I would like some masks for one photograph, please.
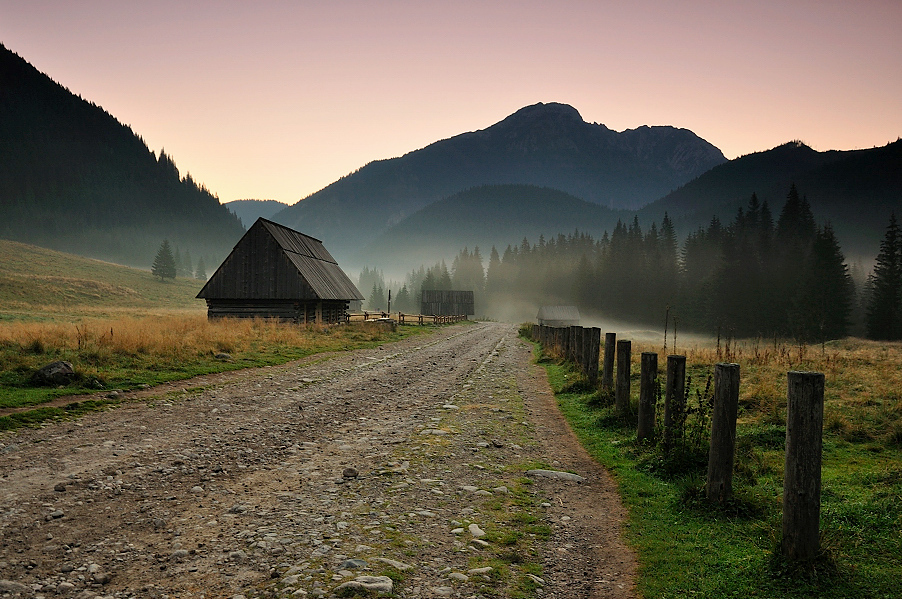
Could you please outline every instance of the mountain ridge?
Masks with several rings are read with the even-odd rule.
[[[726,159],[719,150],[690,131],[673,127],[648,127],[617,133],[602,125],[586,123],[575,108],[564,104],[536,104],[523,108],[490,127],[441,140],[395,158],[373,161],[273,216],[273,220],[299,230],[304,230],[337,248],[338,254],[351,255],[391,226],[433,202],[475,186],[499,184],[527,184],[559,189],[581,199],[610,207],[637,206],[652,201]]]

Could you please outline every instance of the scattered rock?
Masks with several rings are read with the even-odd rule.
[[[359,472],[355,468],[351,467],[346,467],[342,473],[342,477],[347,479],[356,478],[359,476]]]
[[[373,561],[383,563],[392,567],[400,571],[404,571],[408,570],[413,569],[413,566],[391,559],[378,557],[373,559]]]
[[[550,478],[555,479],[575,482],[580,483],[584,482],[585,478],[579,475],[567,472],[551,470],[536,469],[526,471],[527,476]]]
[[[338,586],[335,590],[339,591],[342,589],[359,589],[368,591],[372,591],[384,593],[391,593],[393,590],[393,583],[392,579],[386,576],[360,576],[351,581],[349,581]]]
[[[0,591],[12,593],[31,593],[31,588],[23,584],[17,582],[6,580],[0,580]]]
[[[54,361],[42,367],[33,374],[31,378],[31,383],[36,386],[53,386],[66,385],[74,380],[76,374],[71,363],[67,361]]]
[[[486,535],[486,532],[480,528],[477,524],[473,523],[468,526],[468,529],[471,535],[475,538],[480,538]]]

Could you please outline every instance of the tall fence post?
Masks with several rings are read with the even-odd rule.
[[[587,359],[587,375],[589,383],[593,388],[597,386],[598,382],[599,359],[600,341],[600,328],[594,327],[588,330],[588,347],[586,361]]]
[[[615,405],[616,411],[619,415],[623,416],[628,414],[630,409],[630,376],[631,342],[628,340],[621,340],[616,342],[617,352],[617,379],[615,397]]]
[[[605,342],[603,362],[602,381],[602,385],[606,390],[614,390],[614,370],[616,346],[616,333],[612,332],[605,333]]]
[[[569,326],[569,334],[571,342],[569,347],[569,351],[566,358],[573,363],[577,363],[577,355],[578,349],[581,343],[581,338],[579,334],[582,328],[578,326]]]
[[[732,363],[719,363],[715,365],[714,380],[714,396],[706,490],[708,500],[722,503],[732,496],[732,479],[735,444],[740,376],[740,365]]]
[[[642,352],[641,357],[640,384],[640,391],[638,413],[637,437],[639,441],[654,440],[655,409],[657,386],[658,353]]]
[[[665,386],[664,425],[664,445],[666,450],[671,447],[675,433],[673,420],[675,413],[685,413],[685,380],[686,356],[670,355],[667,358],[667,366]]]
[[[787,392],[787,414],[783,502],[782,553],[785,558],[792,561],[809,560],[817,555],[819,548],[819,537],[823,417],[825,377],[823,373],[788,371]]]

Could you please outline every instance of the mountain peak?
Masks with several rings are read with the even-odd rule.
[[[583,123],[584,121],[579,112],[573,107],[569,105],[555,102],[545,103],[540,102],[520,109],[500,122],[499,125],[509,124],[516,124],[521,125],[528,124],[532,124],[538,121],[552,120],[565,122],[570,121],[578,123]]]

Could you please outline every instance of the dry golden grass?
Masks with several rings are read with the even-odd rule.
[[[356,323],[342,326],[298,325],[258,319],[228,319],[209,321],[205,314],[173,314],[102,318],[85,317],[73,323],[57,321],[0,321],[0,407],[13,407],[40,404],[54,397],[103,388],[127,388],[238,368],[278,364],[317,353],[358,348],[396,339],[426,330],[421,327],[403,327],[396,333],[372,323]],[[33,387],[29,381],[33,371],[54,360],[68,360],[76,371],[76,381],[64,388]],[[230,354],[230,358],[216,359],[218,353]]]
[[[792,370],[820,372],[826,374],[824,428],[852,440],[882,439],[892,445],[902,445],[902,344],[848,338],[823,344],[805,345],[785,341],[741,340],[722,341],[719,348],[716,341],[698,341],[678,347],[679,353],[687,357],[687,370],[696,377],[694,383],[704,385],[700,375],[704,372],[713,372],[713,364],[720,362],[734,362],[741,365],[740,405],[744,408],[741,418],[750,423],[759,422],[775,423],[785,422],[787,372]],[[633,369],[637,373],[641,351],[662,352],[661,344],[633,343]],[[666,367],[666,359],[658,358],[662,372]]]
[[[267,344],[288,345],[300,349],[317,347],[325,335],[340,337],[348,334],[378,336],[378,328],[370,325],[355,325],[343,331],[314,325],[300,326],[259,319],[227,319],[211,321],[202,313],[131,317],[101,318],[86,318],[77,323],[21,321],[0,323],[0,345],[39,349],[41,354],[56,351],[100,350],[129,355],[140,354],[165,357],[187,357],[222,352],[235,352],[248,351]]]

